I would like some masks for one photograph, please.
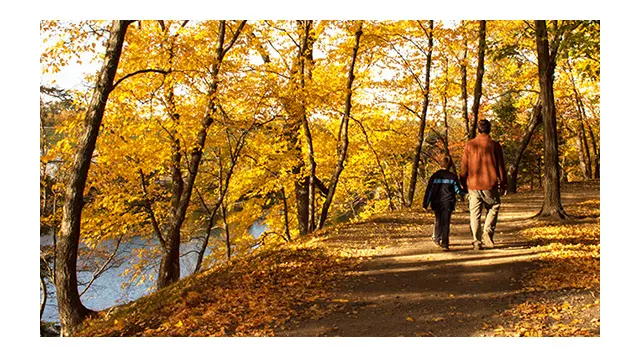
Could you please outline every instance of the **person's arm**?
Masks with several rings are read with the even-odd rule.
[[[431,198],[432,191],[433,187],[434,175],[432,175],[429,180],[427,188],[426,188],[424,197],[422,205],[423,208],[426,209],[428,208]]]
[[[507,178],[504,159],[503,152],[502,148],[500,144],[496,142],[496,161],[498,168],[498,177],[500,181],[500,188],[502,192],[506,192],[507,186]]]
[[[461,199],[464,201],[466,190],[463,189],[459,181],[457,176],[456,175],[454,182],[454,189],[455,193],[460,195]]]
[[[460,174],[459,181],[461,185],[461,187],[463,191],[467,191],[467,187],[468,165],[468,144],[467,142],[464,146],[463,154],[462,157],[462,161],[460,169]]]

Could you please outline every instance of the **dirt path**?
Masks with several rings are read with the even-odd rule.
[[[316,320],[292,321],[277,335],[284,336],[484,336],[492,334],[488,328],[510,305],[524,302],[527,296],[520,282],[522,275],[535,267],[533,261],[537,255],[517,232],[533,223],[531,219],[541,205],[540,193],[508,195],[503,200],[496,233],[494,250],[472,251],[468,217],[461,203],[452,218],[450,252],[443,252],[431,242],[433,215],[420,212],[407,212],[384,215],[364,223],[352,224],[340,228],[341,235],[337,237],[327,234],[326,244],[343,249],[348,247],[372,254],[335,294],[333,312]],[[589,199],[580,193],[565,193],[562,200],[567,203]]]

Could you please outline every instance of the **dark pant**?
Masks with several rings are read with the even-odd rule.
[[[439,242],[444,248],[449,246],[450,218],[451,220],[452,211],[447,209],[434,209],[435,218],[434,233],[433,237],[434,241]]]

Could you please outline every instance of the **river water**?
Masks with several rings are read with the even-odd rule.
[[[123,289],[123,285],[129,278],[121,276],[126,269],[131,269],[135,263],[131,257],[134,250],[160,244],[156,241],[152,242],[138,238],[120,244],[117,255],[112,259],[116,263],[98,277],[85,293],[81,296],[81,300],[85,306],[93,310],[101,310],[133,301],[143,296],[155,291],[155,281],[149,280],[143,281],[138,284],[129,284]],[[200,241],[195,240],[192,242],[182,243],[180,248],[181,254],[180,266],[182,278],[190,275],[195,267],[197,256],[195,250],[201,245]],[[55,289],[49,282],[46,287],[49,293],[42,320],[48,322],[59,322]],[[93,272],[78,271],[79,292],[84,290],[82,283],[90,280]],[[257,223],[250,227],[249,231],[254,237],[258,237],[266,228],[262,225]],[[149,265],[154,278],[157,277],[159,263],[159,259]],[[41,245],[52,245],[52,236],[41,236]],[[82,266],[81,261],[77,265]],[[210,253],[209,248],[206,254]]]

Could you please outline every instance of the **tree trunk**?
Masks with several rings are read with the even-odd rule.
[[[578,90],[573,76],[570,62],[568,62],[568,72],[572,86],[577,112],[578,113],[579,131],[576,141],[578,145],[580,157],[580,164],[583,174],[585,180],[592,178],[592,166],[591,157],[585,132],[584,123],[586,117],[586,113],[583,105],[582,104],[582,100]]]
[[[424,138],[424,134],[426,123],[426,119],[429,102],[430,75],[432,62],[433,40],[433,31],[434,21],[430,20],[429,26],[428,39],[429,46],[428,48],[426,68],[425,79],[425,87],[424,91],[422,112],[421,112],[417,143],[415,148],[415,152],[413,161],[410,181],[408,195],[406,203],[407,207],[411,207],[414,196],[417,182],[418,171]]]
[[[579,160],[579,164],[583,178],[583,180],[587,180],[591,178],[590,169],[590,163],[587,162],[585,151],[588,151],[588,148],[586,148],[581,136],[577,135],[574,137],[578,151]]]
[[[286,194],[285,189],[282,185],[281,187],[280,193],[283,201],[284,227],[286,240],[287,242],[291,242],[292,240],[289,227],[289,222],[288,207]]]
[[[225,175],[223,164],[224,165],[223,159],[221,153],[218,153],[218,163],[219,167],[218,176],[218,197],[214,204],[213,209],[209,210],[204,199],[196,188],[196,192],[199,196],[203,205],[209,216],[205,237],[204,238],[202,247],[198,253],[197,260],[194,271],[194,274],[200,271],[210,236],[218,210],[224,201],[229,187],[230,181],[239,158],[240,153],[243,147],[244,147],[246,135],[253,129],[253,123],[250,128],[244,131],[236,143],[234,149],[231,145],[229,133],[227,128],[227,136],[230,156],[229,161],[230,166],[228,171]]]
[[[309,182],[306,177],[301,177],[302,170],[305,165],[300,144],[298,140],[298,134],[302,126],[302,120],[298,113],[296,99],[285,97],[278,97],[280,103],[284,108],[288,115],[292,120],[285,124],[284,137],[288,144],[287,151],[295,151],[295,155],[299,160],[297,164],[291,168],[291,172],[296,178],[294,185],[294,189],[296,208],[296,217],[298,225],[298,230],[300,237],[308,233],[310,215],[309,210],[310,205],[309,200],[310,195],[309,190]],[[292,67],[294,67],[289,76],[288,86],[296,87],[300,84],[299,77],[300,73],[306,72],[309,80],[311,79],[311,68],[312,52],[307,50],[307,61],[309,65],[305,65],[305,70],[298,73],[301,69],[300,54],[304,51],[300,51],[297,56]],[[261,44],[258,49],[265,64],[271,62],[268,53],[266,45]],[[308,37],[307,49],[312,47],[311,38]],[[249,34],[253,40],[258,40],[254,33]]]
[[[157,284],[158,290],[163,288],[179,280],[180,276],[180,262],[179,258],[180,236],[180,230],[184,221],[192,193],[206,141],[208,130],[213,122],[213,116],[218,109],[217,100],[220,67],[226,53],[236,41],[246,21],[241,22],[228,45],[224,47],[226,26],[225,21],[220,21],[216,49],[216,59],[212,66],[212,83],[208,89],[207,95],[208,101],[195,144],[191,150],[187,177],[181,194],[170,219],[167,237],[162,245],[163,254],[160,266]]]
[[[130,21],[113,21],[107,46],[104,62],[86,114],[84,132],[78,143],[77,150],[66,187],[66,192],[59,240],[56,243],[56,275],[55,282],[58,304],[59,316],[62,327],[61,336],[70,336],[92,312],[82,304],[78,293],[77,270],[77,259],[80,236],[84,191],[88,173],[108,98],[113,85],[124,42],[125,35]]]
[[[508,193],[517,193],[517,177],[519,169],[519,165],[526,149],[532,137],[535,130],[542,122],[542,106],[539,98],[532,111],[529,122],[522,137],[515,157],[513,163],[509,166],[507,171],[508,181]]]
[[[40,286],[42,290],[42,296],[40,304],[40,318],[42,321],[42,317],[46,306],[47,298],[47,290],[45,278],[41,273],[40,276]]]
[[[455,163],[449,149],[449,130],[447,108],[448,101],[447,99],[447,95],[449,84],[448,70],[449,70],[448,60],[445,57],[445,62],[446,66],[445,71],[445,86],[443,98],[443,114],[444,124],[443,147],[444,155],[449,158],[451,165],[452,165],[454,174],[457,176],[457,171]]]
[[[309,186],[306,180],[304,178],[295,181],[295,189],[297,216],[299,235],[302,236],[308,234],[309,204]],[[305,162],[301,162],[292,169],[292,172],[297,178],[301,172]],[[299,154],[302,155],[300,148],[298,147]]]
[[[550,55],[549,48],[549,44],[546,20],[535,20],[536,36],[536,44],[538,59],[538,71],[541,95],[543,124],[545,136],[544,149],[544,200],[539,216],[544,217],[552,217],[558,219],[563,219],[568,218],[561,204],[560,185],[560,171],[558,159],[558,151],[557,128],[554,98],[553,84],[555,65],[555,56]]]
[[[300,76],[301,102],[300,116],[304,131],[304,135],[307,146],[307,155],[309,175],[308,186],[307,212],[308,216],[307,221],[307,232],[310,233],[314,231],[315,227],[315,187],[316,165],[314,156],[313,141],[311,132],[307,116],[306,93],[306,80],[311,80],[311,68],[313,56],[313,47],[314,39],[310,37],[310,32],[313,21],[311,20],[297,21],[302,34],[299,56],[298,57],[300,71],[299,76]]]
[[[598,179],[600,178],[600,154],[598,141],[596,139],[593,131],[591,125],[587,122],[586,124],[589,132],[590,138],[592,142],[594,154],[594,163],[593,178]]]
[[[318,226],[320,230],[323,226],[328,216],[328,212],[338,183],[339,177],[343,169],[343,165],[346,158],[349,141],[348,140],[348,131],[351,108],[352,87],[355,77],[354,73],[356,60],[362,33],[362,21],[359,21],[355,36],[355,43],[353,49],[351,61],[348,74],[348,78],[346,87],[345,104],[345,109],[340,128],[341,148],[339,154],[337,163],[328,188],[328,193],[323,205]]]
[[[225,242],[226,244],[227,258],[229,262],[231,259],[231,249],[230,234],[227,219],[227,209],[225,204],[223,203],[221,207],[223,223],[223,227],[225,232]]]
[[[388,182],[387,176],[379,156],[370,140],[368,135],[364,126],[360,121],[356,121],[357,124],[359,124],[365,138],[367,144],[374,155],[378,167],[381,173],[382,177],[383,184],[385,188],[387,195],[389,207],[390,210],[395,210],[395,206],[393,202],[393,194],[390,186]]]
[[[482,92],[482,83],[484,72],[484,62],[486,46],[486,20],[481,20],[479,23],[479,45],[478,60],[475,85],[474,90],[474,100],[472,108],[473,117],[470,126],[468,140],[472,139],[476,137],[476,133],[479,113],[479,109]]]
[[[461,93],[462,109],[462,113],[465,125],[465,137],[470,138],[470,126],[468,112],[468,105],[467,101],[468,97],[467,86],[467,59],[468,45],[465,33],[464,48],[464,54],[462,62],[460,66],[461,78]],[[463,31],[464,29],[464,21],[463,23]]]

